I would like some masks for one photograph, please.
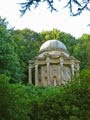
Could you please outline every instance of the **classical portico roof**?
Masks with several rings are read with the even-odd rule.
[[[39,54],[40,53],[48,51],[57,50],[62,50],[66,52],[67,50],[66,46],[61,42],[58,40],[49,40],[42,44],[42,46],[40,48]]]

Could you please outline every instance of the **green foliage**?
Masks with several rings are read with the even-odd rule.
[[[20,60],[20,64],[22,72],[22,80],[25,82],[27,82],[28,78],[27,79],[28,75],[28,64],[29,60],[34,59],[36,56],[39,50],[40,46],[41,38],[39,34],[28,29],[24,29],[22,30],[16,30],[12,31],[12,37],[15,43],[15,51],[17,54]]]
[[[7,92],[8,94],[9,82],[8,84],[9,79],[6,75],[2,74],[1,76],[0,74],[0,118],[1,120],[5,119],[6,114],[7,116],[8,103],[8,99]],[[4,119],[3,117],[4,115]]]
[[[81,65],[80,63],[81,69],[84,68],[89,68],[90,66],[90,35],[86,34],[83,34],[77,41],[77,45],[75,47],[74,51],[74,55],[79,61],[80,59]]]
[[[14,85],[10,85],[7,81],[7,77],[0,75],[0,120],[12,120],[10,119],[17,120],[15,119],[20,120],[22,116],[22,120],[24,120],[28,118],[26,114],[27,114],[27,107],[26,109],[27,105],[27,100],[29,99],[26,99],[27,97],[25,93],[23,97],[23,92],[24,94],[23,89],[24,89],[23,86],[19,85],[20,84]]]
[[[0,19],[0,74],[5,74],[10,77],[11,77],[11,82],[16,82],[21,81],[21,78],[20,65],[19,61],[18,56],[15,52],[14,48],[14,44],[13,40],[9,31],[6,27],[6,22],[5,24],[3,19]]]
[[[86,69],[83,69],[81,72],[80,77],[84,82],[85,80],[87,84],[89,89],[90,89],[90,68]]]
[[[83,80],[79,78],[66,85],[58,87],[46,87],[48,88],[40,87],[36,87],[32,85],[28,85],[14,84],[9,84],[8,82],[8,78],[4,75],[0,75],[0,116],[1,120],[21,120],[22,117],[22,120],[87,120],[87,113],[88,99],[87,101],[88,95],[88,89],[87,84]]]

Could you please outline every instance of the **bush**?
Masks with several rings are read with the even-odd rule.
[[[79,78],[73,81],[68,84],[63,86],[51,87],[43,88],[45,87],[36,87],[32,85],[13,84],[9,84],[8,81],[8,77],[0,75],[0,120],[41,120],[87,120],[88,100],[88,89],[87,85],[83,79]]]

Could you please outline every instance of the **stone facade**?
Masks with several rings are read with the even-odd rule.
[[[76,58],[70,56],[67,50],[65,45],[61,42],[57,40],[48,40],[50,41],[46,41],[41,47],[38,55],[35,60],[30,60],[29,63],[29,83],[39,86],[48,86],[53,85],[51,86],[61,85],[66,83],[72,79],[72,77],[78,75],[79,69],[79,61],[75,59]]]

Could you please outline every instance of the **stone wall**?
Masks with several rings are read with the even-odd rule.
[[[70,66],[63,66],[63,69],[61,69],[60,64],[50,64],[50,74],[49,72],[50,78],[49,76],[50,80],[49,78],[50,82],[50,85],[57,86],[55,85],[66,84],[64,83],[68,81],[71,80],[71,71]],[[48,84],[48,78],[47,67],[45,64],[43,67],[42,65],[39,69],[39,85],[47,86]]]

